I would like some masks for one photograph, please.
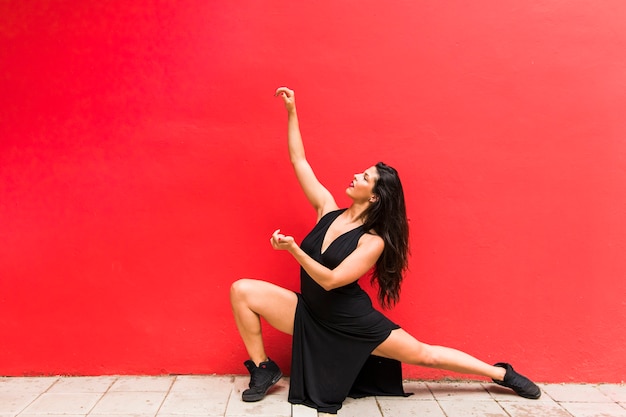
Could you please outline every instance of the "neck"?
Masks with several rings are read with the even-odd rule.
[[[348,220],[352,223],[353,222],[359,222],[363,223],[362,214],[367,208],[369,204],[361,204],[355,202],[348,208],[347,208],[344,214]]]

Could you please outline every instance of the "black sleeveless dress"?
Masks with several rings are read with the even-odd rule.
[[[402,386],[400,362],[371,356],[371,352],[388,337],[391,331],[399,327],[374,308],[368,295],[359,285],[357,281],[342,287],[327,291],[318,284],[301,267],[301,295],[299,293],[294,325],[289,402],[311,406],[321,412],[336,413],[348,395],[359,397],[367,395],[405,395]],[[359,239],[365,232],[361,226],[340,235],[322,254],[321,249],[323,240],[330,225],[345,209],[331,212],[322,217],[314,228],[301,243],[301,248],[312,258],[331,269],[337,267],[357,246]]]

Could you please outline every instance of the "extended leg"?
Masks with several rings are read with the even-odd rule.
[[[469,374],[485,376],[497,380],[502,380],[505,374],[505,370],[501,368],[490,365],[470,355],[458,350],[446,347],[429,345],[419,341],[402,329],[393,330],[389,337],[373,352],[373,354],[398,360],[405,363]]]
[[[398,360],[405,363],[441,369],[462,373],[485,376],[491,378],[494,382],[512,389],[519,395],[527,398],[536,399],[541,395],[540,389],[530,380],[514,371],[509,364],[501,363],[490,365],[468,354],[455,349],[439,346],[428,345],[420,342],[402,329],[398,329],[391,332],[390,336],[374,350],[373,354]]]

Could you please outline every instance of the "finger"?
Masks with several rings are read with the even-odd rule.
[[[293,96],[293,91],[286,87],[279,87],[276,91],[275,96],[282,95],[285,97],[290,98]]]

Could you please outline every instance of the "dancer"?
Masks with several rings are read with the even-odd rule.
[[[301,187],[317,214],[317,224],[298,246],[293,237],[276,230],[269,239],[274,249],[288,251],[301,266],[301,293],[296,293],[267,282],[243,278],[233,283],[230,297],[236,323],[250,358],[244,363],[251,375],[249,387],[242,394],[243,401],[260,401],[282,375],[278,365],[267,356],[261,332],[261,317],[277,329],[293,336],[289,402],[296,404],[305,404],[322,412],[337,413],[369,358],[378,358],[488,377],[498,384],[512,389],[523,398],[538,399],[541,394],[540,389],[530,380],[517,372],[507,363],[488,364],[459,350],[420,342],[374,308],[369,297],[358,284],[359,278],[373,270],[372,280],[378,285],[378,298],[383,307],[393,306],[399,299],[401,282],[408,262],[408,227],[403,190],[397,170],[381,162],[354,175],[345,192],[352,202],[348,208],[339,208],[332,195],[317,179],[306,158],[299,127],[294,91],[282,86],[275,94],[283,100],[288,116],[288,146],[291,163]],[[376,395],[394,394],[383,386],[373,386],[367,391]]]

